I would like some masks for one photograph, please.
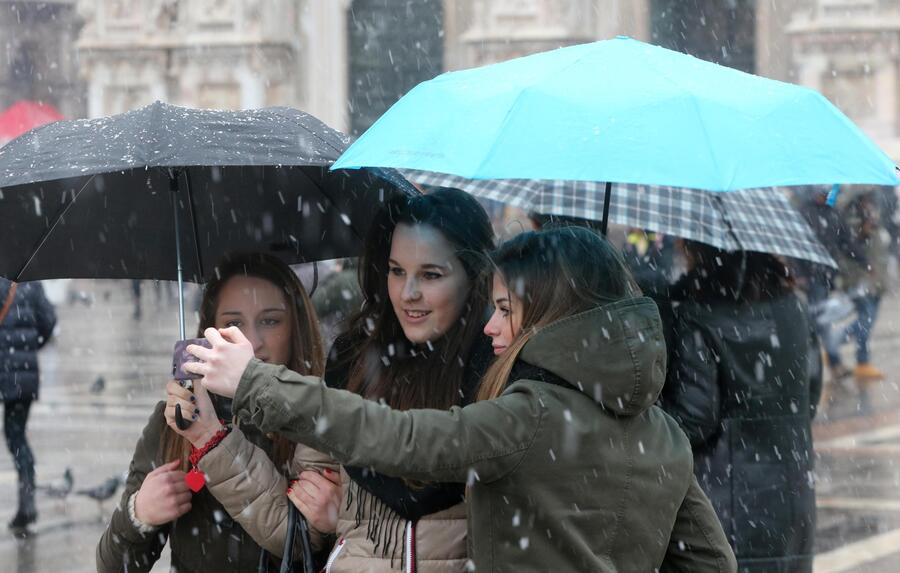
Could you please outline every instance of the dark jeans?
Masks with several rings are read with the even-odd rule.
[[[26,426],[32,400],[26,400],[4,401],[4,430],[7,446],[13,458],[19,481],[19,502],[21,507],[23,503],[33,503],[35,480],[35,463],[32,451],[26,439]]]
[[[871,294],[852,299],[857,315],[856,320],[847,327],[829,346],[827,351],[830,365],[840,364],[840,359],[837,353],[837,346],[844,343],[851,338],[855,338],[857,347],[856,354],[856,364],[865,364],[870,362],[869,341],[877,316],[881,298],[880,296]]]

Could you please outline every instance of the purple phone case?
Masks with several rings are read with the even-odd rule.
[[[199,379],[202,376],[186,372],[182,369],[182,365],[186,362],[195,362],[200,361],[186,350],[187,346],[193,344],[206,347],[211,349],[211,344],[204,338],[194,338],[190,339],[180,340],[176,342],[174,348],[172,374],[174,379],[179,381]]]

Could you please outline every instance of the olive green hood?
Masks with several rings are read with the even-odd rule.
[[[522,350],[520,357],[523,361],[551,372],[568,382],[608,410],[619,415],[633,416],[645,410],[655,403],[665,381],[666,349],[659,311],[654,301],[646,296],[617,301],[561,320],[538,331]]]

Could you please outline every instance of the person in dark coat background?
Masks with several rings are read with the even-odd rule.
[[[759,253],[729,253],[696,243],[685,242],[688,272],[672,289],[669,369],[661,400],[662,407],[678,420],[692,444],[695,474],[714,507],[734,549],[740,573],[786,573],[812,572],[815,513],[811,420],[821,387],[810,383],[807,358],[809,334],[807,308],[795,294],[784,265],[773,256]]]
[[[0,392],[4,407],[4,430],[7,446],[13,457],[18,477],[18,509],[8,527],[15,532],[22,532],[29,525],[36,521],[34,456],[26,438],[26,426],[31,403],[38,398],[39,380],[37,350],[47,343],[56,324],[56,316],[52,305],[48,300],[40,283],[33,282],[15,285],[6,279],[0,278],[0,309],[6,311],[0,322]]]

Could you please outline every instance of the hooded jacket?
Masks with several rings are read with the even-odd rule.
[[[694,450],[695,473],[713,505],[734,548],[742,572],[809,572],[813,566],[815,525],[814,456],[810,416],[818,399],[817,389],[809,383],[807,355],[809,342],[806,307],[793,295],[767,300],[737,302],[707,291],[695,292],[676,287],[677,304],[674,308],[673,344],[667,382],[662,395],[662,406],[682,424]]]
[[[372,467],[378,472],[420,480],[455,481],[468,483],[469,555],[478,571],[597,571],[604,572],[693,571],[735,571],[735,560],[712,509],[693,477],[690,445],[675,421],[654,405],[665,378],[666,352],[658,310],[649,298],[621,300],[562,320],[536,333],[521,353],[520,359],[563,380],[563,385],[528,379],[511,380],[501,397],[444,412],[432,410],[396,411],[349,393],[326,388],[317,378],[304,376],[254,360],[247,366],[234,398],[235,413],[266,431],[275,430],[328,454],[343,464]]]
[[[0,401],[34,400],[38,397],[39,379],[37,351],[48,342],[56,323],[56,316],[52,305],[47,299],[40,283],[31,282],[18,285],[14,298],[0,327]],[[12,283],[0,277],[0,308],[5,304]]]

